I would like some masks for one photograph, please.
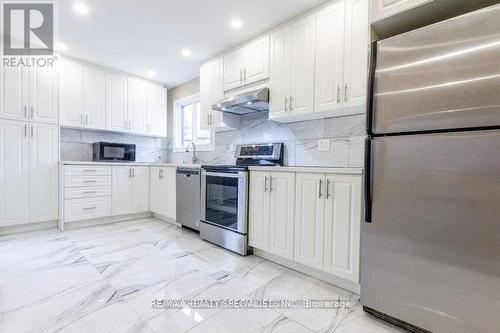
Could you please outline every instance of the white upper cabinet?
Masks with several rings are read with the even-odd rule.
[[[346,0],[346,10],[345,32],[344,79],[344,104],[349,107],[358,106],[364,106],[366,102],[368,73],[369,43],[369,0]]]
[[[106,118],[105,114],[106,108],[106,75],[104,71],[96,68],[85,66],[84,71],[84,122],[86,128],[99,129],[105,129],[106,123]]]
[[[284,118],[294,115],[310,113],[313,111],[314,103],[314,73],[315,51],[316,17],[312,15],[290,25],[280,29],[271,34],[270,51],[271,55],[270,66],[271,75],[270,84],[271,88],[270,107],[270,119],[277,119]]]
[[[272,118],[283,117],[288,110],[288,106],[290,94],[290,77],[291,30],[291,26],[287,26],[270,34],[270,89],[271,93],[270,100],[270,117]]]
[[[0,96],[1,100],[0,111],[0,117],[5,119],[22,120],[56,124],[58,121],[58,107],[57,98],[58,94],[57,79],[57,67],[44,67],[20,68],[3,68],[0,85]]]
[[[289,110],[293,114],[304,113],[309,113],[313,111],[314,103],[314,77],[316,22],[316,18],[314,15],[305,18],[297,22],[292,25],[291,62]]]
[[[59,75],[59,105],[61,121],[60,120],[62,126],[78,127],[84,127],[85,123],[84,118],[84,65],[80,63],[67,59],[62,59],[61,61]]]
[[[106,75],[106,129],[116,131],[125,131],[128,127],[128,97],[127,93],[128,89],[127,84],[127,76],[108,72]]]
[[[433,2],[435,0],[372,0],[372,7],[371,22],[375,22],[383,19],[400,13],[411,9],[427,3]]]
[[[147,133],[146,127],[147,119],[147,101],[146,97],[147,83],[143,80],[135,78],[128,78],[128,128],[131,132],[144,134]]]
[[[200,111],[201,129],[219,131],[229,130],[239,128],[240,123],[239,116],[218,111],[213,110],[212,106],[224,97],[224,85],[223,78],[224,64],[222,58],[217,58],[207,62],[200,67]]]
[[[344,60],[344,24],[345,8],[344,1],[338,1],[317,13],[316,57],[315,82],[315,111],[326,111],[341,107],[342,103]]]
[[[241,87],[242,86],[267,79],[269,76],[269,36],[266,35],[250,43],[243,47],[228,53],[224,55],[224,89],[225,91]]]
[[[58,123],[58,74],[57,67],[33,67],[30,72],[30,86],[29,90],[30,102],[30,120],[41,123],[56,124]]]
[[[332,115],[344,115],[364,112],[366,100],[368,61],[369,25],[369,0],[347,0],[336,2],[317,13],[318,21],[316,49],[315,107],[315,111],[319,112],[326,111],[333,111]]]
[[[155,136],[159,136],[166,137],[167,133],[167,99],[166,92],[165,88],[159,85],[153,84],[148,84],[147,89],[146,101],[147,103],[147,122],[146,127],[147,133]]]

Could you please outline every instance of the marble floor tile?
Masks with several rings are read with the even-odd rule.
[[[172,333],[179,332],[248,332],[309,333],[313,332],[366,333],[393,333],[402,331],[376,319],[365,313],[359,303],[359,296],[290,269],[255,256],[243,257],[202,240],[196,234],[153,218],[146,218],[123,222],[93,226],[65,231],[49,230],[5,236],[0,236],[0,333],[41,332],[99,333],[104,332]],[[179,300],[330,299],[346,299],[351,301],[353,307],[341,309],[293,309],[275,308],[239,309],[224,307],[198,308],[186,303],[179,307],[160,308],[151,306],[155,300]]]

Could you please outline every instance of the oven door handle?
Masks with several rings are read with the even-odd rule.
[[[246,176],[245,172],[233,173],[223,173],[209,172],[203,171],[203,174],[207,176],[223,177],[230,178],[243,178]]]

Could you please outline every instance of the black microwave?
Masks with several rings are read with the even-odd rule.
[[[93,144],[93,161],[100,161],[123,162],[121,161],[130,162],[135,162],[136,158],[136,145],[134,144],[110,143],[108,142],[97,142]]]

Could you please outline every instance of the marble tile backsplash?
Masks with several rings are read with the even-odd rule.
[[[73,129],[61,128],[61,160],[66,161],[92,161],[92,144],[98,141],[136,144],[136,162],[154,162],[158,161],[163,162],[167,162],[167,156],[168,140],[163,138],[158,138],[138,136],[99,131]]]
[[[234,154],[231,150],[231,144],[271,142],[285,142],[285,165],[306,166],[353,167],[362,167],[364,156],[365,122],[365,114],[358,115],[307,121],[285,124],[269,121],[267,112],[244,115],[241,119],[241,128],[237,130],[215,133],[215,151],[202,151],[197,154],[202,163],[216,163],[225,164],[234,163]],[[167,157],[169,162],[190,162],[193,153],[173,152],[173,145],[170,141]],[[322,151],[318,150],[319,139],[329,139],[329,151]]]

